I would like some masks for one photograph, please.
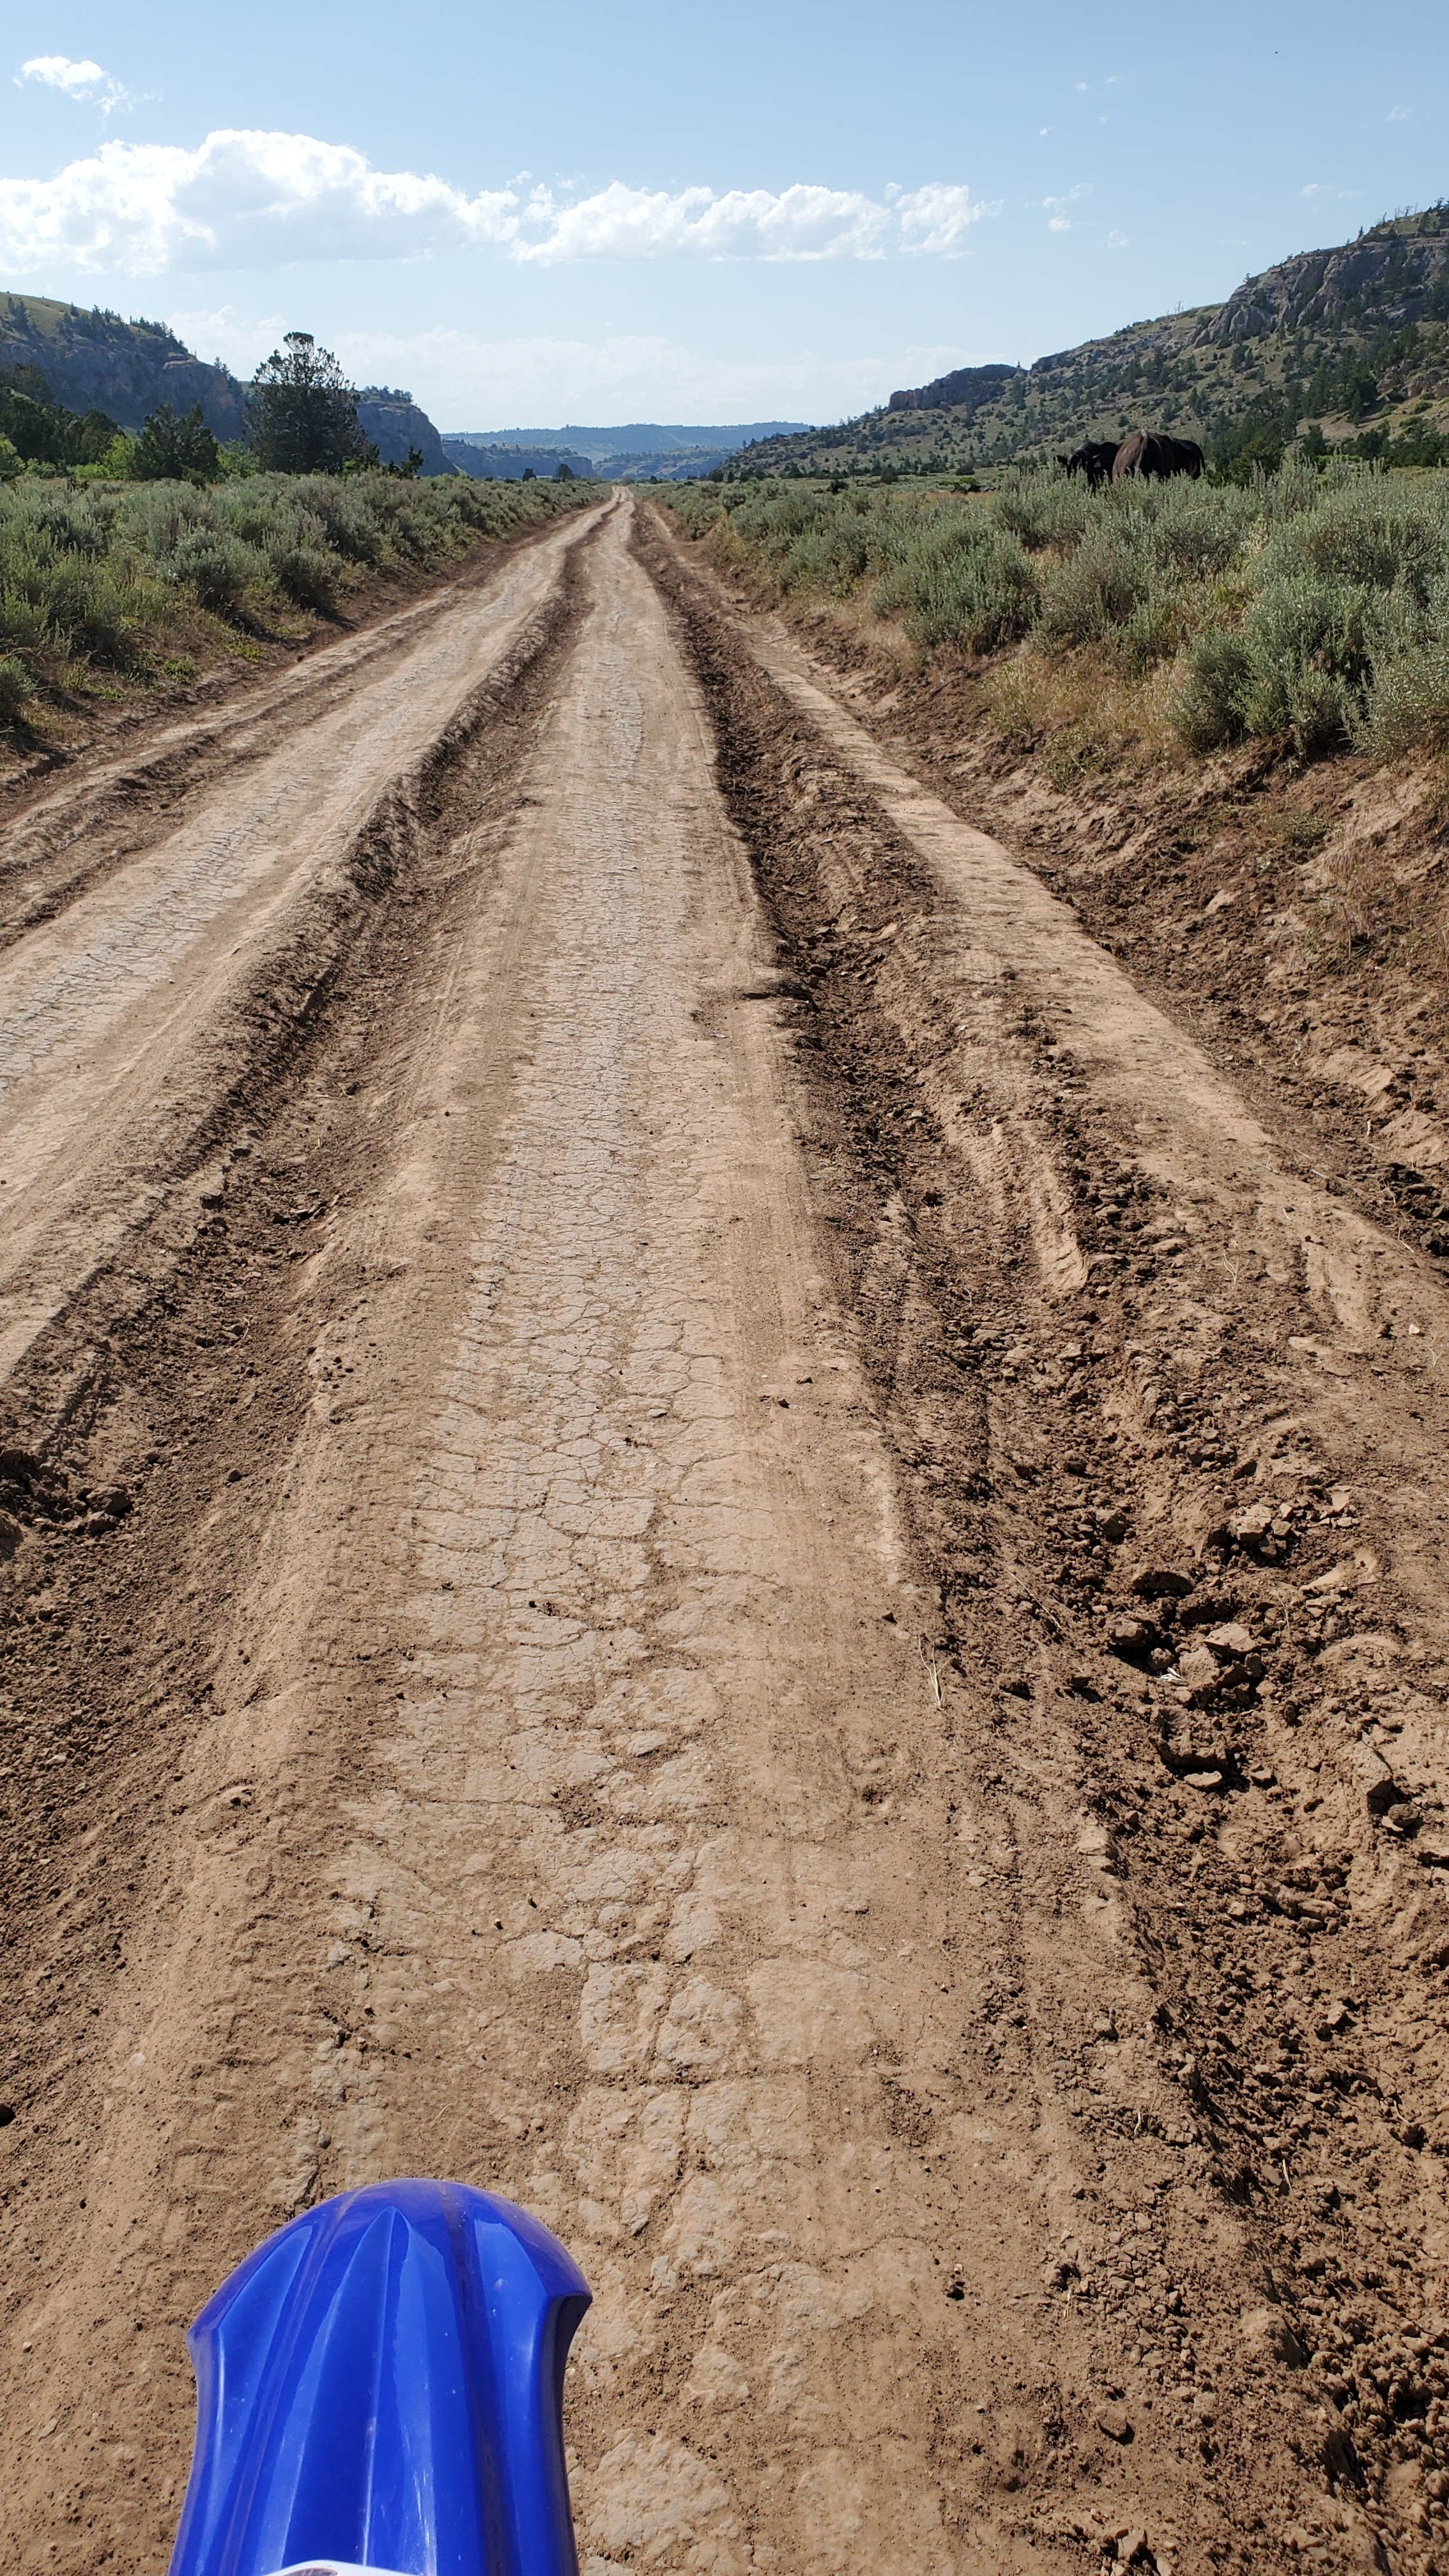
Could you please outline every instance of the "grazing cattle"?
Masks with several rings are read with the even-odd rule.
[[[1111,479],[1117,450],[1116,443],[1109,441],[1094,441],[1085,443],[1070,455],[1058,458],[1058,463],[1064,472],[1084,475],[1090,488],[1096,489]]]
[[[1163,434],[1134,431],[1117,450],[1111,471],[1114,482],[1134,475],[1161,478],[1185,474],[1194,478],[1200,477],[1204,469],[1203,451],[1198,444]]]

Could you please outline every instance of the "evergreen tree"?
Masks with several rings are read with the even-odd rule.
[[[184,480],[203,485],[218,478],[219,468],[218,445],[197,403],[185,417],[179,419],[169,406],[163,404],[147,418],[135,443],[133,471],[137,480]]]
[[[319,347],[310,333],[292,332],[256,371],[248,404],[252,440],[258,463],[265,469],[293,473],[340,473],[347,464],[374,462],[376,457],[359,424],[357,390],[348,382],[333,354]]]

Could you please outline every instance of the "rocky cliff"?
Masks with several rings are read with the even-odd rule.
[[[1413,221],[1413,229],[1397,224],[1377,227],[1349,245],[1298,255],[1243,283],[1203,325],[1197,337],[1203,344],[1236,343],[1278,330],[1349,329],[1369,321],[1377,329],[1396,330],[1407,324],[1449,317],[1449,220],[1435,222],[1443,210],[1436,208]]]
[[[244,427],[244,390],[223,366],[199,361],[166,326],[30,295],[0,294],[0,371],[33,370],[44,379],[51,400],[76,413],[99,409],[127,430],[138,429],[148,414],[164,403],[180,413],[199,403],[209,426],[221,440],[238,439]]]
[[[1026,372],[1021,367],[999,363],[956,369],[922,387],[892,392],[886,407],[890,412],[958,408],[970,413],[999,394],[1005,382]]]
[[[452,474],[456,469],[445,452],[438,428],[406,390],[367,386],[359,391],[358,417],[365,436],[376,446],[383,464],[402,464],[414,448],[422,455],[421,473],[426,477]]]

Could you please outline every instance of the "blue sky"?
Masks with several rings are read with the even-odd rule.
[[[312,327],[360,377],[409,384],[445,428],[657,418],[839,417],[955,363],[1033,356],[1160,310],[1219,298],[1251,270],[1448,191],[1449,15],[1414,0],[1300,0],[1175,8],[882,0],[731,0],[730,8],[545,6],[399,8],[398,0],[249,0],[244,12],[51,0],[28,16],[23,0],[8,18],[14,61],[0,70],[0,283],[169,318],[199,350],[247,371],[285,327]]]

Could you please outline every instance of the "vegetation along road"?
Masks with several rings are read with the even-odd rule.
[[[521,533],[488,562],[286,669],[16,787],[0,887],[4,1642],[3,2497],[5,2568],[160,2575],[189,2455],[185,2321],[251,2243],[311,2199],[376,2175],[439,2169],[525,2200],[578,2252],[596,2293],[569,2372],[570,2467],[586,2576],[984,2576],[1004,2571],[1435,2568],[1444,2558],[1446,2310],[1444,1275],[1304,1139],[1292,1100],[1142,983],[910,739],[768,605],[751,606],[661,510],[620,493]]]

